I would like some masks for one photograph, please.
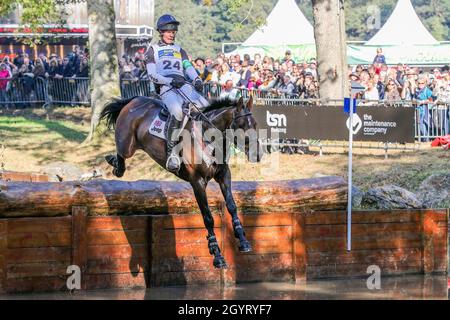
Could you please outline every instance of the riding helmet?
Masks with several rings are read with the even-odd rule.
[[[180,22],[176,20],[176,18],[169,14],[164,14],[158,19],[157,24],[157,30],[161,32],[162,31],[173,31],[171,30],[177,31],[178,29],[178,25],[180,25]]]

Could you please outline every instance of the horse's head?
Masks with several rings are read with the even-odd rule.
[[[234,146],[244,152],[250,162],[259,162],[262,160],[263,152],[262,144],[258,138],[257,123],[252,114],[253,102],[253,97],[251,97],[245,105],[242,96],[237,103],[233,116],[233,120],[231,128],[234,130]]]

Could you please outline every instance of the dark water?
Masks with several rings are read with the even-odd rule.
[[[210,286],[198,286],[140,289],[117,290],[79,291],[72,294],[68,292],[6,295],[0,295],[0,300],[9,299],[18,299],[87,300],[98,300],[109,299],[129,300],[134,299],[141,300],[145,299],[156,300],[162,299],[167,300],[178,300],[182,299],[197,300],[215,299],[236,300],[244,299],[255,300],[316,300],[353,299],[414,300],[430,299],[448,300],[448,278],[444,276],[404,276],[400,277],[381,278],[381,289],[368,290],[366,279],[322,280],[297,284],[285,283],[266,283],[244,284],[230,287]]]

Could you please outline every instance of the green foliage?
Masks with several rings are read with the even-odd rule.
[[[181,5],[178,1],[155,0],[156,17],[163,13],[169,12],[176,16],[182,23],[177,41],[187,49],[192,55],[213,56],[221,51],[221,43],[226,42],[243,42],[254,32],[257,27],[262,25],[278,0],[184,0]],[[345,0],[346,10],[346,25],[348,40],[355,40],[364,41],[370,39],[378,30],[369,28],[367,21],[371,15],[370,6],[375,6],[379,9],[381,16],[381,26],[385,23],[395,6],[398,0]],[[424,24],[437,40],[441,41],[450,40],[450,0],[412,0],[415,9]],[[296,0],[298,5],[309,21],[313,24],[311,0]],[[187,33],[184,27],[195,24],[194,20],[198,22],[195,29],[189,27]],[[289,28],[289,21],[286,21],[286,28]]]
[[[155,0],[155,18],[164,13],[170,13],[176,16],[182,23],[177,41],[193,56],[212,56],[221,51],[221,43],[226,42],[241,42],[248,38],[255,30],[259,26],[263,25],[266,18],[278,0],[185,0],[181,1],[171,0]],[[378,30],[368,28],[367,20],[371,15],[370,6],[376,6],[381,12],[381,24],[385,23],[398,0],[345,0],[346,10],[346,25],[348,40],[357,40],[364,41],[370,39]],[[26,24],[35,29],[40,25],[51,22],[64,22],[64,16],[63,4],[67,3],[82,2],[87,0],[0,0],[0,13],[9,13],[18,3],[23,6],[22,24]],[[412,0],[415,9],[424,24],[437,40],[444,41],[450,39],[450,0]],[[311,0],[296,0],[298,5],[309,21],[313,23]],[[286,27],[289,28],[289,21],[286,21]]]

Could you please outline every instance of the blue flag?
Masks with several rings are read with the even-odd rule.
[[[350,110],[351,98],[344,98],[344,112],[346,113],[350,113]],[[356,113],[356,109],[357,101],[356,99],[353,99],[353,113]]]

